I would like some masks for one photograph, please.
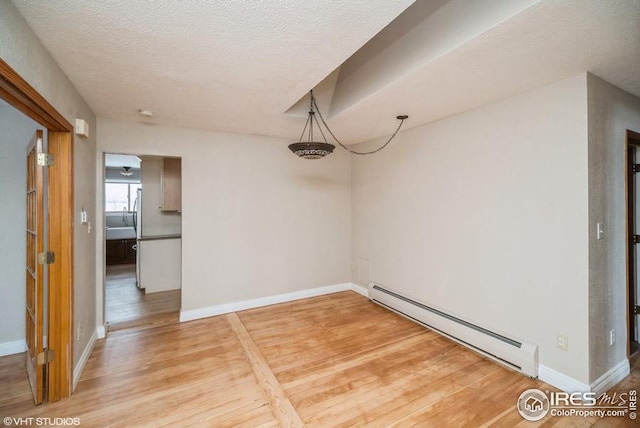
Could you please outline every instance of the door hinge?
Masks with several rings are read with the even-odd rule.
[[[634,305],[634,314],[636,315],[640,315],[640,306],[636,305],[635,307]]]
[[[48,252],[38,253],[38,264],[45,265],[49,265],[54,263],[55,261],[55,253],[51,251]]]
[[[51,154],[41,152],[37,154],[37,165],[40,166],[50,166],[54,165],[54,156]]]
[[[37,355],[36,361],[37,365],[42,365],[50,363],[54,361],[54,351],[50,349],[45,349],[45,350]]]
[[[639,244],[640,242],[640,235],[633,235],[633,243],[635,244]]]

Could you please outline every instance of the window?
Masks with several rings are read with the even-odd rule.
[[[125,210],[129,212],[133,211],[133,207],[136,196],[136,192],[140,185],[139,183],[106,183],[105,190],[105,210],[108,212],[121,212]]]

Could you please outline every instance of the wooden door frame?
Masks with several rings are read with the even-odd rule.
[[[55,401],[69,396],[72,390],[73,374],[73,320],[74,254],[74,209],[73,127],[46,99],[0,57],[0,97],[8,103],[44,127],[48,129],[48,152],[54,155],[54,165],[49,167],[49,182],[48,186],[49,204],[48,221],[49,225],[48,250],[55,252],[55,263],[49,266],[49,280],[47,334],[48,348],[54,350],[54,361],[47,366],[47,401]]]
[[[631,300],[636,300],[632,287],[635,288],[635,275],[633,261],[631,257],[634,253],[633,245],[634,224],[635,220],[631,215],[634,211],[633,202],[630,197],[631,185],[631,180],[633,180],[633,172],[630,167],[635,161],[629,158],[629,148],[634,147],[640,151],[640,133],[635,132],[630,130],[626,130],[625,159],[625,186],[626,210],[627,215],[626,227],[627,231],[626,236],[627,241],[626,260],[626,320],[626,324],[628,329],[627,340],[627,356],[631,355],[632,332],[630,328],[631,324],[631,318],[633,315],[633,307],[636,303]]]

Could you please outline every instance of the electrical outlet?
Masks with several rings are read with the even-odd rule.
[[[610,330],[609,339],[610,346],[612,346],[615,344],[616,340],[615,333],[615,329],[611,329],[613,330]]]
[[[82,326],[80,325],[78,325],[77,330],[77,341],[80,341],[82,337]]]
[[[558,333],[556,336],[557,346],[560,350],[568,351],[568,336],[561,334]]]

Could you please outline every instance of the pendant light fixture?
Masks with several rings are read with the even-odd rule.
[[[401,121],[395,131],[387,141],[380,147],[371,151],[363,152],[356,151],[341,143],[335,136],[328,126],[318,107],[312,90],[310,92],[310,108],[306,122],[298,142],[289,145],[288,147],[293,153],[302,158],[307,159],[320,159],[333,152],[335,146],[328,142],[322,129],[323,125],[326,130],[342,148],[353,154],[360,155],[367,155],[375,153],[385,148],[398,133],[404,122],[409,117],[406,115],[400,115],[396,118]],[[316,126],[324,142],[314,141],[314,126]],[[315,116],[316,110],[321,121],[322,126]],[[306,133],[306,141],[303,140]]]
[[[315,117],[315,99],[312,90],[310,93],[310,109],[308,113],[308,117],[299,140],[299,141],[288,146],[291,151],[298,156],[305,159],[318,159],[332,153],[335,148],[333,144],[328,143],[316,118]],[[314,124],[324,140],[324,142],[320,142],[314,141]],[[303,139],[306,133],[308,138],[303,143]]]

